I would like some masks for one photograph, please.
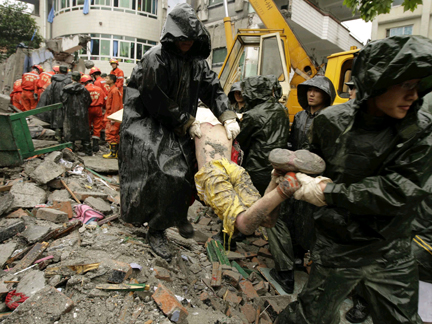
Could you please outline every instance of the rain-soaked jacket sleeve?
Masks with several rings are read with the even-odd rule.
[[[298,126],[297,127],[299,117],[299,113],[297,113],[294,117],[293,124],[291,125],[291,129],[287,145],[289,149],[294,151],[297,150],[299,145],[298,140],[298,131],[296,131]]]
[[[360,181],[349,185],[342,183],[331,183],[327,185],[324,191],[326,203],[331,206],[335,206],[344,208],[353,213],[359,215],[383,215],[392,217],[405,214],[406,212],[414,209],[423,199],[432,194],[429,190],[432,173],[432,134],[428,134],[414,143],[404,143],[410,146],[405,149],[400,151],[389,163],[385,163],[384,169],[379,176],[373,176],[367,177]],[[332,127],[321,122],[326,118],[317,117],[311,130],[311,150],[320,155],[319,150],[314,150],[314,147],[320,147],[320,141],[326,141],[325,137],[319,135],[317,129],[322,129],[327,126]]]
[[[236,138],[245,154],[247,154],[252,143],[252,142],[256,140],[253,135],[260,127],[251,115],[247,113],[244,113],[242,119],[240,123],[240,128],[241,130],[239,134]]]
[[[237,117],[236,113],[233,111],[231,109],[228,97],[225,94],[221,86],[218,78],[215,72],[210,69],[207,62],[204,60],[199,63],[204,65],[202,69],[202,84],[200,90],[199,97],[211,110],[221,123],[227,120],[232,119],[236,119]]]
[[[144,61],[140,64],[136,70],[134,68],[135,78],[138,83],[142,99],[150,116],[169,129],[181,135],[182,131],[185,132],[195,119],[188,112],[182,111],[177,103],[166,94],[169,93],[168,87],[172,84],[168,81],[171,77],[171,72],[169,66],[169,62],[164,61],[163,57],[156,55],[148,55]],[[179,88],[175,91],[180,90],[180,85],[176,84],[174,86]]]

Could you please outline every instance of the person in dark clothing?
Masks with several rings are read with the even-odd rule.
[[[276,77],[271,76],[262,76],[250,77],[241,82],[242,94],[246,102],[245,110],[240,125],[241,131],[237,138],[241,148],[244,152],[243,166],[249,174],[254,185],[262,196],[263,196],[266,189],[271,178],[272,167],[268,160],[268,156],[271,151],[276,148],[284,148],[286,144],[286,139],[289,135],[289,121],[286,108],[278,101],[282,93],[281,87]]]
[[[294,292],[294,266],[296,257],[303,259],[303,254],[312,248],[312,243],[314,239],[313,216],[313,212],[316,207],[303,201],[297,201],[292,198],[283,203],[280,209],[281,215],[278,219],[275,226],[267,230],[270,250],[275,259],[275,268],[270,271],[271,276],[281,285],[285,292],[290,293]],[[288,149],[295,151],[300,150],[307,141],[307,133],[315,117],[325,108],[332,105],[336,95],[335,89],[331,81],[326,76],[317,76],[298,85],[298,100],[303,109],[295,115],[288,140]],[[293,247],[293,242],[297,243],[295,251]]]
[[[89,118],[88,115],[88,110],[92,101],[90,94],[83,84],[80,83],[81,75],[79,72],[72,72],[72,83],[65,86],[62,90],[60,95],[63,105],[64,113],[63,128],[65,141],[69,141],[73,142],[81,139],[81,141],[84,151],[87,155],[92,156],[92,148],[90,142],[90,131],[88,123]]]
[[[237,82],[232,85],[229,94],[228,92],[228,97],[230,101],[232,109],[237,113],[243,113],[244,111],[245,104],[245,100],[243,96],[242,95],[241,82]]]
[[[59,73],[52,76],[51,83],[42,94],[37,106],[37,108],[62,102],[61,95],[60,95],[63,88],[67,85],[72,83],[72,79],[68,74],[68,68],[65,66],[59,66]],[[46,113],[39,114],[40,118],[45,121],[50,123],[51,128],[56,131],[56,139],[60,142],[64,142],[63,134],[64,108],[60,108]]]
[[[294,195],[295,199],[306,201],[320,207],[314,214],[316,239],[312,254],[313,262],[308,282],[297,300],[280,313],[276,323],[339,323],[339,306],[356,285],[362,290],[362,294],[371,307],[371,316],[374,323],[423,323],[417,314],[418,302],[418,272],[411,245],[412,225],[419,204],[432,194],[432,116],[420,110],[423,101],[422,97],[432,90],[432,41],[422,36],[396,36],[368,43],[359,53],[353,68],[353,80],[357,90],[356,99],[324,110],[315,118],[310,130],[309,149],[323,158],[327,164],[322,178],[312,178],[301,173],[295,174],[302,186]]]
[[[210,108],[213,113],[224,126],[229,140],[235,138],[240,129],[236,120],[237,116],[230,108],[228,99],[221,87],[217,75],[210,69],[206,60],[211,51],[210,35],[190,5],[184,3],[178,5],[169,13],[162,32],[160,44],[147,51],[132,73],[128,87],[127,96],[124,100],[124,115],[120,130],[119,165],[121,200],[121,217],[127,222],[138,225],[148,222],[149,227],[147,238],[152,249],[161,257],[170,260],[171,256],[164,234],[166,228],[177,226],[182,237],[193,237],[194,230],[187,218],[188,208],[193,199],[195,166],[195,147],[192,138],[201,136],[199,123],[195,118],[199,99]]]

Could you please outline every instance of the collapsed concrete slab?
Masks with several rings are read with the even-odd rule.
[[[47,195],[45,191],[39,187],[34,183],[16,183],[11,187],[10,193],[14,196],[14,200],[11,207],[12,209],[21,208],[32,208],[36,205],[43,204],[46,202]]]
[[[37,212],[36,217],[40,219],[47,220],[56,223],[64,223],[69,221],[68,214],[59,210],[54,209],[50,208],[39,208]]]
[[[29,225],[28,225],[25,231],[21,233],[21,236],[30,244],[36,243],[37,242],[43,238],[44,236],[50,232],[51,228],[46,226],[42,226],[31,224]]]
[[[7,194],[0,197],[0,216],[9,211],[14,199],[13,195],[9,193],[7,193]]]
[[[2,244],[0,246],[0,266],[2,269],[4,265],[14,251],[18,243],[12,242],[4,244]]]
[[[4,219],[0,220],[0,242],[2,242],[25,230],[25,224],[22,220],[18,219]]]
[[[107,202],[100,198],[88,197],[89,198],[85,199],[84,204],[85,204],[105,214],[111,212],[111,206]]]
[[[65,168],[63,166],[56,163],[48,160],[49,161],[45,161],[38,166],[29,176],[39,184],[45,184],[52,180],[56,178],[65,172]]]
[[[37,292],[41,290],[46,287],[44,272],[37,270],[31,270],[29,271],[24,273],[18,284],[16,291],[19,293],[22,293],[28,297],[32,296]]]
[[[74,302],[69,298],[50,285],[40,290],[28,299],[15,310],[3,323],[6,324],[16,324],[23,323],[23,319],[26,318],[32,319],[32,323],[39,324],[52,323],[60,318],[64,314],[70,311],[74,307]]]
[[[94,155],[96,156],[87,156],[83,157],[86,167],[87,167],[94,171],[102,173],[118,173],[119,168],[118,167],[118,160],[116,159],[105,159],[101,156],[98,156]]]

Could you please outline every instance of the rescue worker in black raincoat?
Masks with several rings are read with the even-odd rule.
[[[198,18],[190,5],[184,3],[176,6],[169,14],[162,32],[160,44],[147,51],[141,61],[134,69],[128,85],[128,92],[124,102],[124,114],[120,132],[119,169],[121,188],[121,213],[124,220],[135,225],[141,225],[148,221],[149,229],[147,236],[150,245],[159,256],[169,260],[171,256],[163,231],[172,226],[177,226],[182,236],[190,238],[193,234],[193,228],[187,219],[187,213],[193,197],[195,168],[196,164],[194,143],[192,138],[201,136],[199,124],[195,119],[199,99],[210,108],[213,113],[225,127],[228,138],[234,139],[240,130],[236,120],[237,116],[230,108],[229,101],[222,89],[216,74],[210,68],[205,60],[211,52],[210,35]]]
[[[246,104],[240,125],[241,130],[237,138],[241,148],[244,152],[243,166],[249,174],[254,185],[262,197],[271,179],[272,166],[268,160],[268,155],[274,148],[286,148],[286,139],[289,135],[289,122],[286,109],[278,100],[282,95],[282,89],[276,77],[270,75],[268,76],[258,76],[247,78],[241,82],[242,95],[245,100]]]
[[[303,201],[297,201],[293,197],[282,204],[280,211],[281,214],[275,226],[267,230],[269,244],[271,253],[274,257],[275,264],[275,268],[269,271],[273,278],[280,284],[284,291],[290,294],[294,291],[294,265],[296,256],[302,259],[305,252],[312,249],[314,239],[313,212],[317,207]],[[297,91],[299,103],[303,109],[295,115],[288,140],[288,148],[293,151],[299,150],[307,141],[307,133],[315,117],[324,109],[332,105],[336,96],[336,92],[333,84],[330,79],[324,76],[317,76],[298,85]]]
[[[59,74],[53,75],[51,79],[51,84],[47,88],[42,94],[37,106],[37,108],[62,102],[61,95],[60,95],[63,88],[67,85],[72,83],[71,77],[68,73],[68,68],[65,66],[59,66]],[[63,142],[63,130],[64,112],[64,108],[61,108],[37,115],[43,120],[50,123],[51,128],[56,131],[55,137],[59,142]]]
[[[353,78],[357,91],[356,99],[340,105],[327,108],[315,118],[310,131],[310,150],[323,158],[326,163],[325,177],[312,178],[300,173],[295,174],[302,186],[295,194],[295,198],[309,202],[321,207],[314,213],[316,240],[312,254],[313,262],[308,282],[296,302],[291,304],[280,314],[276,323],[339,323],[339,306],[355,286],[359,286],[365,299],[371,306],[371,315],[374,323],[423,323],[417,314],[418,302],[418,272],[411,246],[412,222],[419,204],[432,193],[432,116],[420,110],[423,96],[432,90],[432,41],[422,36],[396,36],[368,43],[359,53],[353,68]]]
[[[239,113],[239,114],[244,112],[245,103],[245,99],[242,95],[241,83],[240,81],[235,83],[231,86],[230,92],[228,93],[228,97],[230,101],[232,109],[237,113]]]
[[[65,86],[61,91],[61,98],[63,105],[64,118],[63,127],[65,141],[70,141],[74,143],[74,141],[80,140],[85,154],[92,156],[92,148],[90,142],[90,138],[91,136],[88,121],[89,119],[88,114],[88,110],[92,101],[90,94],[83,84],[80,83],[81,75],[79,72],[73,72],[71,77],[72,79],[72,83]]]

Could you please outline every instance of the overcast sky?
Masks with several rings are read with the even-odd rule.
[[[348,28],[353,36],[355,37],[364,44],[366,44],[367,40],[371,38],[371,36],[372,22],[367,22],[367,23],[360,19],[356,19],[358,20],[347,21],[349,22],[344,22],[343,25]]]

